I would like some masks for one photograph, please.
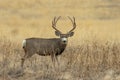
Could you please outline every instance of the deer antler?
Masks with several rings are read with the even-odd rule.
[[[57,31],[62,32],[60,31],[56,28],[56,24],[57,22],[61,17],[60,15],[57,19],[55,16],[52,22],[52,26],[54,30],[55,29]]]
[[[76,27],[75,17],[73,15],[73,21],[68,15],[68,17],[71,21],[73,25],[73,27],[69,32],[69,33],[73,31]]]

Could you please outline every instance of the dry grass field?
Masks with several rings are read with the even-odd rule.
[[[13,1],[9,0],[0,0],[0,80],[120,80],[120,0],[71,0],[67,1],[63,0],[18,0]],[[75,16],[76,20],[77,27],[75,30],[75,35],[69,39],[68,45],[62,55],[59,56],[60,65],[58,71],[55,71],[52,65],[51,56],[44,57],[36,55],[32,56],[30,59],[26,60],[24,68],[24,73],[20,73],[23,71],[20,66],[21,58],[24,54],[22,47],[22,40],[26,38],[32,37],[51,38],[55,37],[54,30],[51,26],[52,20],[56,16],[63,16],[58,22],[57,27],[65,33],[71,29],[72,25],[70,21],[66,16]]]

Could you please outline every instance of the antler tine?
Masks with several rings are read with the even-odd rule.
[[[57,22],[61,17],[60,15],[55,22],[56,24]]]
[[[70,19],[72,23],[73,25],[73,23],[72,19],[68,16],[69,20]]]
[[[58,20],[59,20],[61,16],[59,16],[56,20],[56,16],[55,16],[52,22],[52,26],[55,30],[61,32],[56,28],[56,24]]]
[[[55,24],[56,17],[55,15],[53,22]]]
[[[72,32],[76,27],[75,18],[73,15],[73,21],[68,15],[68,17],[71,21],[73,25],[73,28],[68,32]]]
[[[75,18],[73,15],[74,25],[74,27],[76,27]]]

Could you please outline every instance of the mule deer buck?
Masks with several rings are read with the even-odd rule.
[[[22,46],[23,44],[22,48],[23,47],[25,54],[23,58],[22,59],[21,63],[21,67],[23,67],[24,63],[27,58],[29,58],[35,54],[35,53],[42,56],[51,56],[52,61],[53,63],[54,68],[55,66],[55,61],[57,61],[58,65],[59,65],[58,61],[57,56],[63,54],[61,53],[65,50],[68,40],[67,41],[68,37],[70,37],[74,35],[73,29],[74,30],[76,28],[75,17],[73,17],[73,21],[70,17],[68,17],[72,23],[73,27],[68,33],[64,34],[59,30],[56,28],[56,25],[57,21],[61,18],[60,15],[57,19],[55,16],[52,22],[52,28],[56,30],[55,31],[56,36],[58,36],[61,38],[52,38],[48,39],[40,38],[28,38],[24,40],[23,41]]]

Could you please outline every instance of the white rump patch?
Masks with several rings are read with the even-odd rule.
[[[23,40],[22,45],[22,47],[25,47],[26,45],[26,40]]]

